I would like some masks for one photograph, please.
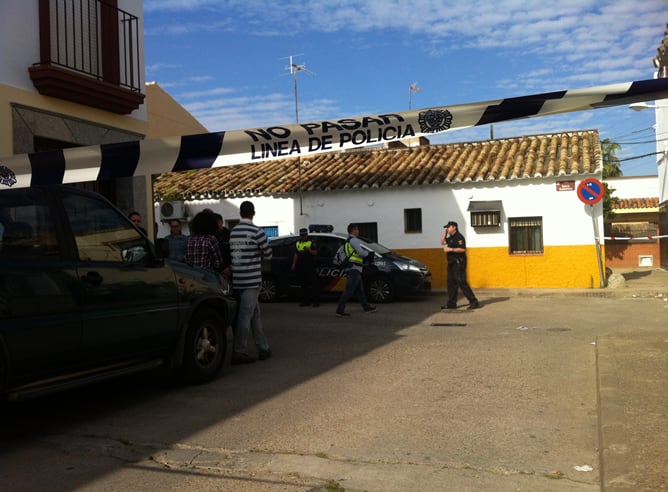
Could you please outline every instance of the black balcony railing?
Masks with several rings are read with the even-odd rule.
[[[127,114],[139,108],[144,100],[141,81],[143,60],[140,50],[140,38],[139,19],[135,16],[117,8],[117,0],[39,0],[40,61],[29,67],[30,77],[40,94],[68,100],[120,114]]]
[[[137,17],[102,0],[48,0],[48,51],[42,50],[42,58],[40,64],[51,64],[81,73],[137,92],[141,92],[141,60],[139,52],[139,23]],[[46,54],[48,59],[43,59]]]

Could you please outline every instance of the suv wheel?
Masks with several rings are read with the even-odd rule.
[[[381,277],[372,277],[368,284],[368,293],[369,301],[375,303],[385,303],[389,302],[394,298],[395,292],[393,284],[385,278]]]
[[[261,287],[260,291],[259,296],[260,301],[265,302],[273,302],[277,300],[278,296],[278,284],[274,279],[270,278],[263,278],[261,283]]]
[[[212,309],[204,308],[199,310],[194,314],[185,338],[183,369],[185,378],[190,382],[196,384],[208,382],[215,378],[223,365],[227,345],[226,324],[222,316]]]

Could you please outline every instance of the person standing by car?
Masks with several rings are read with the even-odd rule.
[[[251,332],[258,351],[258,360],[264,360],[270,358],[272,354],[266,337],[264,333],[259,303],[259,296],[262,279],[261,270],[261,263],[263,258],[270,260],[272,256],[272,251],[264,231],[252,222],[255,212],[253,203],[249,201],[243,201],[240,207],[240,222],[232,230],[230,234],[230,246],[232,262],[232,285],[238,296],[239,302],[237,321],[234,333],[234,347],[231,363],[235,365],[255,362],[256,358],[247,353],[248,336]]]
[[[146,235],[147,235],[147,231],[146,230],[142,225],[142,217],[140,213],[136,211],[133,211],[128,214],[128,217],[138,229],[139,229]]]
[[[185,257],[186,247],[188,237],[182,233],[182,229],[180,221],[176,219],[173,219],[168,222],[170,229],[170,233],[164,238],[169,248],[169,258],[178,261],[183,262]]]
[[[300,236],[295,245],[295,251],[293,257],[291,269],[297,274],[302,287],[302,301],[299,306],[310,306],[319,307],[319,290],[318,279],[316,269],[316,263],[317,249],[315,243],[309,236],[306,227],[300,230]]]
[[[213,214],[216,220],[217,227],[215,235],[218,241],[223,260],[223,265],[221,273],[228,279],[231,277],[231,261],[229,241],[230,233],[229,229],[224,224],[223,216],[219,213],[215,212],[209,208],[207,208],[202,211]]]
[[[362,276],[364,259],[373,259],[373,253],[368,251],[362,247],[358,238],[359,234],[359,227],[355,224],[350,223],[347,228],[349,236],[345,244],[345,251],[348,258],[348,266],[346,270],[346,274],[347,280],[345,289],[339,299],[337,308],[336,315],[340,317],[350,316],[345,310],[346,304],[351,297],[357,292],[361,304],[365,313],[372,313],[376,311],[376,307],[369,304],[367,301]]]
[[[479,307],[479,302],[470,287],[467,280],[467,269],[466,242],[464,237],[458,230],[458,223],[450,220],[444,227],[444,231],[441,240],[441,242],[447,255],[447,305],[442,307],[442,309],[456,309],[458,290],[460,289],[469,302],[469,309],[475,309]]]
[[[187,240],[184,261],[189,265],[215,272],[220,272],[223,262],[222,257],[215,234],[217,228],[215,218],[212,214],[205,212],[199,212],[193,219],[191,225],[191,235]]]

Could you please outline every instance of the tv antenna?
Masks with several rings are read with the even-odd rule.
[[[296,124],[299,124],[298,99],[297,76],[298,72],[304,72],[311,75],[315,75],[315,73],[307,70],[305,64],[297,65],[293,59],[298,56],[302,56],[302,54],[297,55],[289,55],[289,64],[288,68],[293,78],[295,105],[295,112]],[[298,171],[298,185],[300,208],[300,216],[304,215],[303,210],[302,182],[301,161],[301,156],[297,155]]]
[[[412,93],[415,92],[420,92],[423,90],[420,88],[418,88],[417,82],[413,82],[415,83],[409,85],[409,103],[408,108],[410,112],[411,108],[412,98]]]
[[[295,63],[294,58],[298,56],[302,56],[302,54],[297,55],[289,55],[289,66],[287,67],[293,77],[294,92],[295,104],[295,111],[296,123],[299,124],[298,99],[297,76],[297,72],[304,72],[310,75],[316,75],[315,73],[307,69],[305,64],[300,65]]]

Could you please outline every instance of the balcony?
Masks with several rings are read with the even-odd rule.
[[[129,114],[141,105],[145,97],[141,92],[141,61],[139,49],[139,25],[137,17],[117,8],[115,0],[39,0],[40,52],[40,61],[29,68],[31,80],[40,94],[67,100],[119,114]]]

